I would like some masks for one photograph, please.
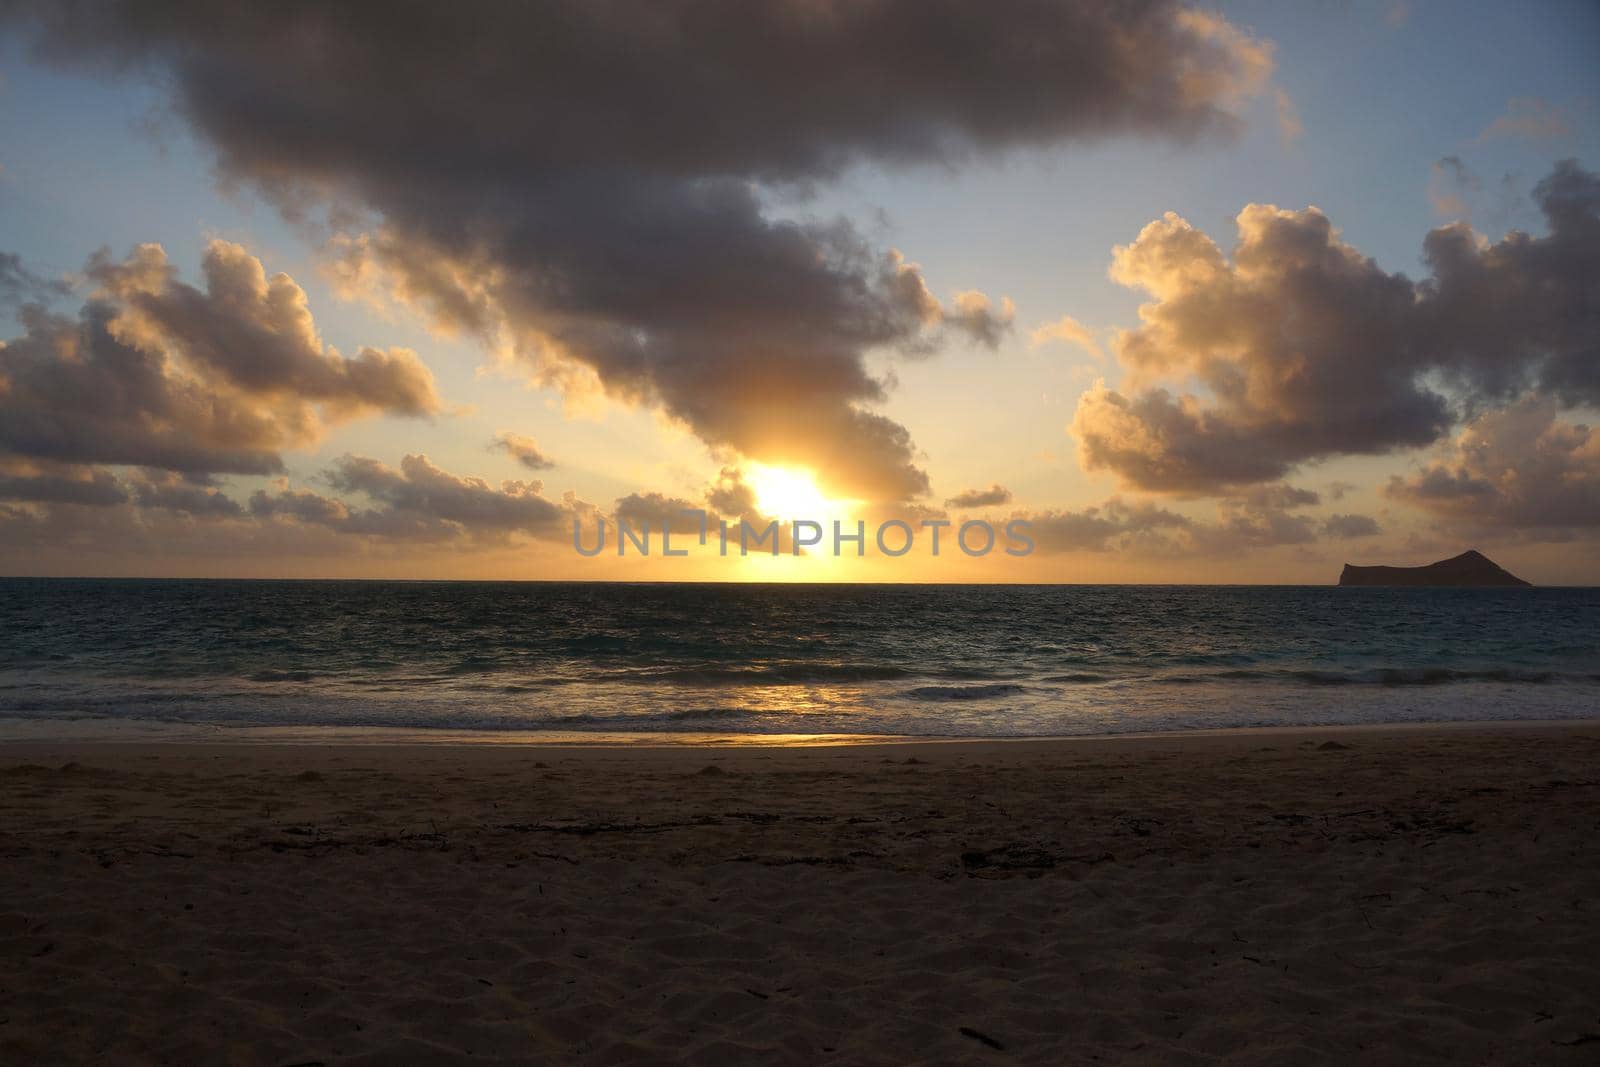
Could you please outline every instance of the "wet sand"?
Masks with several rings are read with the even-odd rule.
[[[790,748],[16,743],[0,745],[0,1060],[18,1063],[752,1063],[1593,1062],[1600,1045],[1600,724],[1260,731],[1125,739]]]

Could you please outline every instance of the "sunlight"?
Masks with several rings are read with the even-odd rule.
[[[804,519],[819,521],[830,512],[830,502],[818,487],[808,470],[752,464],[745,469],[745,478],[755,492],[757,505],[762,514],[782,519]]]

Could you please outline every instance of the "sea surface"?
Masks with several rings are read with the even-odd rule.
[[[0,736],[37,736],[64,722],[248,733],[250,728],[471,733],[475,738],[570,734],[1045,736],[1273,725],[1600,717],[1600,589],[1352,589],[1333,587],[1098,586],[901,586],[0,579]]]

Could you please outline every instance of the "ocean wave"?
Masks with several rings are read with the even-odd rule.
[[[557,715],[541,720],[522,722],[510,728],[526,731],[591,730],[601,728],[622,732],[650,730],[697,722],[717,723],[752,722],[772,714],[761,710],[727,706],[715,706],[658,711],[643,714],[573,713]]]
[[[468,656],[453,665],[444,669],[441,673],[452,676],[469,674],[488,673],[506,669],[507,665],[502,661],[480,656]]]
[[[425,684],[444,678],[491,674],[518,674],[525,675],[502,685],[483,684],[480,688],[511,692],[578,683],[630,685],[667,685],[691,688],[704,687],[786,685],[888,681],[917,677],[928,677],[952,681],[992,679],[999,676],[983,670],[962,668],[914,670],[892,665],[800,662],[761,666],[722,666],[710,664],[641,666],[618,669],[591,669],[557,675],[527,676],[528,666],[514,661],[502,661],[480,656],[469,656],[427,677],[390,679]],[[276,678],[254,677],[250,680],[306,680],[285,675]]]
[[[476,687],[508,694],[521,693],[542,693],[554,688],[573,683],[573,679],[557,677],[542,678],[526,680],[521,682],[496,686],[488,686]]]
[[[1152,680],[1175,685],[1194,685],[1258,681],[1296,684],[1315,687],[1363,686],[1406,687],[1488,682],[1492,683],[1542,685],[1559,683],[1590,684],[1600,680],[1600,676],[1582,673],[1567,673],[1507,667],[1472,669],[1433,667],[1380,667],[1376,668],[1326,669],[1287,668],[1279,669],[1230,670],[1199,674],[1192,673],[1157,676]]]
[[[1358,612],[1345,592],[1324,588],[568,585],[537,583],[412,583],[12,582],[0,579],[0,716],[57,717],[89,712],[129,720],[481,730],[619,730],[1007,735],[1287,723],[1593,715],[1600,704],[1600,590],[1530,590],[1492,602],[1456,591],[1410,590],[1364,595]]]
[[[245,676],[248,681],[265,683],[276,682],[308,682],[323,676],[319,673],[305,670],[261,670]]]
[[[910,699],[924,701],[965,701],[990,699],[1016,695],[1026,692],[1026,686],[1010,683],[995,683],[997,684],[966,686],[922,686],[905,691],[899,695]]]
[[[796,663],[779,666],[751,667],[723,667],[707,665],[688,667],[656,667],[597,674],[596,681],[632,684],[667,684],[696,687],[887,681],[915,676],[919,673],[895,666],[858,664]]]

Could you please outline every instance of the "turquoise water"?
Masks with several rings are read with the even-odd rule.
[[[624,585],[620,584],[184,581],[0,579],[0,720],[157,723],[236,727],[386,727],[410,730],[1033,736],[1266,725],[1591,717],[1600,715],[1600,589],[1348,589],[1325,587]]]

